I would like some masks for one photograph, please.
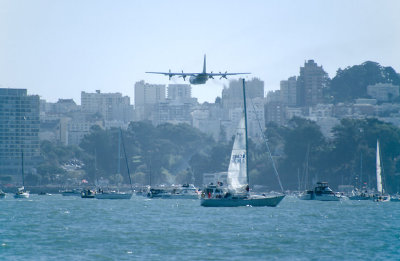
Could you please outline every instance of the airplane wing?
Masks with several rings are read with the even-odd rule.
[[[237,75],[250,74],[252,73],[230,73],[224,72],[226,73],[207,73],[207,75],[212,76],[224,76]]]
[[[252,73],[227,73],[229,72],[221,73],[222,72],[218,73],[214,73],[210,72],[212,73],[207,73],[208,77],[211,79],[213,79],[214,76],[220,76],[220,79],[224,78],[227,79],[227,76],[236,75],[250,74]]]
[[[174,76],[180,76],[184,77],[189,76],[196,76],[201,73],[185,73],[181,72],[183,73],[166,72],[147,72],[145,73],[154,74],[160,74],[171,77]]]

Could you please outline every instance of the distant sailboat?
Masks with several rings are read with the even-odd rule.
[[[127,169],[128,174],[131,188],[131,192],[123,192],[111,190],[107,191],[102,191],[104,190],[99,189],[95,195],[95,198],[100,199],[131,199],[133,192],[132,182],[131,180],[128,163],[126,155],[125,146],[123,142],[122,142],[125,158]],[[117,168],[119,174],[120,172],[120,151],[122,135],[122,131],[120,128],[118,143],[118,161]]]
[[[380,151],[379,140],[377,140],[376,157],[376,169],[377,189],[377,193],[378,194],[374,195],[374,201],[379,202],[385,202],[390,201],[390,196],[388,195],[384,195],[384,193],[382,181],[382,172],[380,155]]]
[[[22,187],[20,187],[18,188],[16,193],[14,194],[14,198],[29,198],[30,195],[28,190],[27,192],[24,187],[24,157],[23,150],[21,150],[21,165],[22,183]]]
[[[249,190],[248,163],[247,129],[246,103],[245,86],[245,82],[243,78],[243,93],[244,105],[243,116],[240,121],[236,133],[228,170],[228,187],[227,189],[217,185],[210,185],[203,190],[201,201],[201,206],[208,207],[227,207],[250,206],[269,206],[276,207],[285,196],[286,195],[250,195]]]

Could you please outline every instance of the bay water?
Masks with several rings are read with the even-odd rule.
[[[33,195],[28,199],[15,199],[9,193],[5,199],[0,199],[0,260],[198,260],[384,260],[400,260],[400,202],[377,203],[370,201],[347,201],[335,202],[304,201],[288,196],[276,207],[205,208],[200,206],[200,200],[149,199],[133,195],[132,200],[110,200],[82,199],[78,197],[64,197],[60,195]]]

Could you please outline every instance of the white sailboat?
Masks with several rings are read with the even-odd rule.
[[[227,207],[250,206],[277,206],[286,195],[250,195],[249,190],[248,163],[247,142],[247,124],[246,107],[245,82],[243,78],[243,91],[244,105],[243,116],[236,131],[235,139],[230,160],[229,168],[228,169],[227,188],[219,185],[212,185],[204,189],[201,198],[201,206],[208,207]]]
[[[377,140],[376,157],[376,169],[377,189],[377,193],[378,194],[374,195],[374,201],[379,202],[385,202],[390,201],[390,195],[384,195],[384,193],[382,181],[382,172],[380,156],[380,151],[379,140]]]
[[[24,158],[23,151],[21,151],[21,165],[22,183],[22,187],[20,187],[18,188],[16,193],[14,194],[14,198],[29,198],[30,195],[28,190],[27,192],[24,187]]]

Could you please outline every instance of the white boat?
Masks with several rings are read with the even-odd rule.
[[[399,194],[395,194],[397,195],[394,195],[390,197],[390,201],[395,202],[400,202],[400,195]]]
[[[24,159],[23,150],[21,150],[21,167],[22,183],[22,187],[18,188],[16,193],[14,194],[14,198],[29,198],[30,195],[28,190],[27,192],[24,187]]]
[[[176,188],[173,188],[171,193],[170,198],[175,199],[198,199],[200,195],[198,189],[192,184],[183,184],[183,185]]]
[[[317,186],[312,190],[308,190],[301,195],[300,194],[300,199],[305,200],[310,200],[329,201],[338,201],[343,199],[346,198],[334,192],[333,191],[329,186],[327,182],[317,182]]]
[[[373,200],[376,202],[386,202],[390,201],[390,195],[388,195],[384,194],[384,191],[382,181],[382,172],[380,156],[380,151],[379,140],[377,140],[376,157],[376,169],[377,189],[377,193],[374,195]]]
[[[250,206],[277,206],[281,200],[286,196],[284,195],[253,195],[249,193],[248,161],[247,140],[247,123],[246,106],[245,83],[243,78],[243,95],[244,105],[243,116],[236,131],[235,139],[230,160],[229,168],[228,169],[227,188],[223,188],[223,186],[208,187],[203,190],[201,201],[201,206],[208,207],[227,207]]]
[[[14,198],[29,198],[30,194],[29,195],[29,191],[25,191],[25,189],[23,185],[22,187],[18,188],[16,193],[14,194]]]

